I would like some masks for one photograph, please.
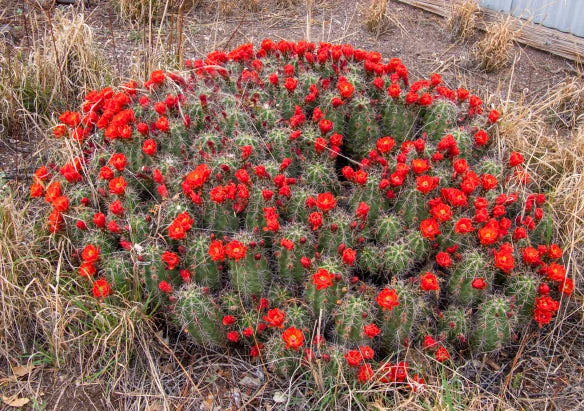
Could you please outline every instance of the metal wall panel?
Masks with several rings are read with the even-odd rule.
[[[479,2],[480,6],[489,8],[490,9],[501,12],[509,13],[511,8],[512,2],[512,0],[479,0]]]
[[[478,0],[481,6],[497,11],[509,13],[515,16],[531,20],[536,23],[540,23],[545,26],[584,37],[584,0]]]

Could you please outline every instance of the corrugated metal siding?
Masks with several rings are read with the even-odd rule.
[[[534,22],[543,24],[545,26],[584,37],[584,0],[480,0],[480,5],[498,11],[509,13],[515,16],[530,19]]]

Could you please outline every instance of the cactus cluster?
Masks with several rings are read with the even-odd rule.
[[[51,207],[47,225],[52,234],[69,238],[76,250],[71,260],[99,300],[132,293],[136,279],[176,324],[202,346],[246,346],[252,358],[259,357],[283,377],[319,359],[322,372],[334,379],[340,371],[361,382],[401,383],[415,389],[424,380],[410,370],[410,353],[419,349],[439,362],[463,359],[465,352],[486,352],[506,347],[533,318],[541,327],[553,320],[561,293],[569,294],[573,286],[561,262],[562,248],[550,243],[550,217],[545,208],[545,195],[528,192],[529,177],[519,152],[501,158],[488,134],[500,119],[496,111],[485,112],[481,99],[464,89],[448,89],[439,74],[412,83],[400,59],[383,60],[379,54],[339,45],[264,40],[258,50],[248,43],[230,52],[212,52],[204,60],[187,61],[183,73],[155,71],[145,83],[129,82],[120,87],[89,92],[80,111],[63,113],[53,131],[58,143],[79,154],[60,167],[52,162],[36,171],[30,196],[44,199]]]

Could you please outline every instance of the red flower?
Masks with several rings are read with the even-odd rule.
[[[319,268],[315,274],[313,274],[312,283],[316,286],[316,290],[320,290],[325,289],[333,285],[334,274],[323,268]]]
[[[564,281],[566,277],[566,270],[564,266],[556,263],[552,263],[547,267],[546,272],[546,276],[551,280],[560,283]]]
[[[425,175],[416,178],[416,186],[417,190],[424,194],[426,194],[435,189],[438,185],[439,181],[439,177],[433,177]]]
[[[390,85],[387,90],[388,94],[393,98],[397,98],[400,96],[401,92],[401,90],[398,84],[394,83]]]
[[[558,259],[562,257],[563,253],[562,249],[556,244],[553,244],[549,246],[548,250],[548,254],[549,258],[554,259]]]
[[[434,355],[436,360],[441,363],[449,359],[450,359],[450,355],[448,351],[445,347],[441,346],[436,351]]]
[[[368,363],[362,365],[359,369],[357,376],[358,380],[362,383],[364,383],[368,381],[373,377],[374,373],[370,364]]]
[[[411,163],[412,169],[416,174],[421,174],[427,171],[430,167],[428,160],[419,158],[414,158]]]
[[[363,358],[363,359],[368,360],[373,359],[373,358],[375,354],[372,348],[366,345],[364,346],[359,347],[359,350]]]
[[[398,296],[395,290],[393,289],[384,288],[378,295],[376,298],[376,300],[380,307],[384,310],[391,311],[394,306],[399,306],[400,304],[398,300]]]
[[[423,340],[422,345],[423,348],[426,349],[434,349],[437,344],[436,340],[430,335],[426,335]]]
[[[480,147],[484,146],[488,143],[489,139],[489,138],[487,134],[484,130],[479,130],[479,131],[475,133],[474,138],[475,144]]]
[[[169,282],[162,280],[159,284],[159,289],[164,293],[169,294],[173,292],[173,290],[172,285],[168,283]]]
[[[105,214],[101,213],[95,213],[93,217],[93,221],[95,225],[99,228],[104,228],[106,225],[106,218]]]
[[[342,261],[351,266],[353,266],[356,258],[356,251],[351,248],[345,248],[342,255]]]
[[[380,334],[381,331],[374,322],[370,324],[366,325],[363,327],[363,331],[366,336],[370,338],[373,338]]]
[[[478,230],[477,236],[479,240],[482,245],[489,245],[493,244],[497,242],[499,232],[497,228],[491,225],[487,224]]]
[[[322,214],[319,212],[314,212],[309,215],[308,220],[312,227],[313,231],[317,230],[322,224]]]
[[[476,289],[481,290],[487,287],[487,283],[485,282],[484,278],[480,277],[481,278],[474,278],[471,284],[472,287]]]
[[[318,153],[322,153],[326,148],[327,146],[327,142],[324,138],[320,137],[319,137],[315,139],[314,144],[315,151]]]
[[[109,180],[113,178],[114,177],[114,173],[112,169],[111,171],[111,168],[107,166],[103,166],[100,170],[98,176],[100,178],[105,180]]]
[[[443,203],[439,203],[432,207],[430,210],[431,215],[440,222],[446,222],[451,220],[452,216],[452,212],[451,208],[447,205]]]
[[[524,158],[523,157],[520,153],[516,152],[512,152],[510,156],[509,163],[509,164],[511,167],[515,167],[523,163],[524,162]]]
[[[284,238],[282,240],[281,238],[280,245],[282,246],[288,250],[293,250],[295,245],[294,246],[294,242],[288,239]]]
[[[231,331],[227,333],[227,339],[232,342],[236,344],[239,340],[240,336],[239,332],[235,331]]]
[[[497,122],[500,116],[499,112],[496,110],[492,110],[489,112],[488,119],[491,123],[493,123]]]
[[[109,211],[118,216],[123,214],[125,210],[124,209],[122,204],[120,200],[116,200],[110,204]]]
[[[376,145],[377,150],[381,153],[388,153],[392,150],[395,145],[395,141],[392,137],[388,136],[386,136],[377,140]]]
[[[209,177],[211,173],[211,169],[205,164],[199,165],[191,172],[185,177],[185,181],[192,189],[196,189],[202,186],[206,181]]]
[[[81,258],[85,261],[83,262],[92,263],[93,263],[99,260],[100,256],[100,251],[99,247],[94,246],[96,245],[88,244],[84,249],[81,254]]]
[[[69,206],[69,199],[65,196],[58,196],[52,203],[53,209],[58,212],[65,212],[68,210]]]
[[[500,269],[506,273],[510,273],[513,269],[515,265],[513,256],[510,252],[500,251],[499,252],[495,251],[494,255],[495,259],[495,266]]]
[[[349,350],[344,356],[347,361],[348,365],[351,366],[356,367],[360,365],[363,359],[361,352],[358,350]]]
[[[162,261],[167,264],[167,269],[169,270],[173,270],[180,262],[178,255],[174,253],[169,251],[166,251],[162,254],[161,259]]]
[[[527,247],[522,250],[522,258],[524,262],[525,263],[529,265],[538,265],[541,263],[540,256],[538,250],[532,247]]]
[[[349,82],[345,80],[343,80],[338,82],[337,87],[338,90],[341,96],[346,99],[351,98],[354,91],[354,86]]]
[[[316,201],[316,205],[321,211],[326,212],[330,211],[331,210],[335,207],[337,203],[335,198],[331,192],[327,192],[325,193],[321,193],[317,195]]]
[[[142,149],[145,154],[149,156],[154,156],[152,155],[156,154],[157,148],[157,144],[155,140],[151,139],[146,139],[143,144]]]
[[[89,277],[93,276],[96,272],[96,268],[93,263],[88,262],[84,261],[81,265],[78,270],[80,276],[85,277]]]
[[[104,278],[100,278],[93,283],[92,294],[93,292],[94,297],[102,299],[107,296],[108,296],[112,294],[112,290],[109,284]]]
[[[247,249],[245,245],[240,242],[236,240],[232,240],[232,241],[228,243],[225,247],[225,253],[229,257],[235,259],[236,262],[240,259],[245,258]]]
[[[566,279],[558,284],[558,291],[564,294],[569,296],[573,292],[574,284],[572,280],[573,279],[567,278]]]
[[[333,125],[333,124],[330,120],[326,119],[322,119],[321,121],[320,119],[319,126],[320,130],[323,135],[326,134],[332,129]]]
[[[282,338],[286,345],[286,348],[289,349],[291,348],[297,351],[299,347],[301,347],[304,343],[304,336],[301,330],[291,327],[283,331]]]
[[[296,88],[298,83],[298,80],[294,78],[290,77],[289,77],[285,79],[284,86],[289,92],[293,92]]]
[[[178,240],[180,239],[184,239],[186,236],[186,231],[184,227],[178,222],[176,220],[172,222],[168,228],[168,234],[170,238]]]
[[[420,224],[420,229],[422,236],[431,240],[434,240],[435,236],[441,234],[440,228],[438,222],[432,218],[423,220]]]
[[[448,268],[452,265],[452,260],[450,256],[451,255],[446,252],[439,252],[436,256],[436,261],[441,267]]]
[[[286,313],[277,308],[272,309],[268,310],[267,315],[263,317],[263,320],[267,322],[269,326],[273,327],[282,328],[283,328],[283,324],[285,320],[286,315]]]
[[[127,162],[126,156],[122,153],[115,153],[117,154],[113,154],[108,163],[115,167],[117,170],[122,171],[128,163]]]
[[[155,123],[155,127],[159,130],[163,132],[168,132],[170,129],[170,125],[168,119],[165,117],[161,117],[157,119]]]
[[[221,240],[215,240],[217,241],[212,241],[209,246],[208,253],[212,260],[213,261],[224,261],[225,254],[225,250],[223,244]]]
[[[233,324],[236,322],[236,318],[233,316],[229,315],[225,315],[222,320],[223,325],[228,326]]]
[[[370,208],[368,204],[364,202],[360,202],[356,210],[355,215],[360,218],[365,219],[367,219],[368,211],[369,213]]]
[[[125,180],[123,176],[117,178],[113,178],[109,181],[108,186],[110,193],[118,195],[123,195],[128,184]]]
[[[420,286],[422,290],[426,291],[430,291],[434,290],[437,291],[439,290],[439,286],[438,281],[436,277],[433,273],[429,272],[426,272],[426,273],[420,276]]]

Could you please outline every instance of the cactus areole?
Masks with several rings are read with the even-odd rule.
[[[545,195],[529,192],[530,177],[520,153],[499,153],[490,135],[505,116],[486,109],[480,98],[462,88],[449,88],[438,73],[413,83],[400,59],[384,60],[380,54],[343,45],[264,40],[258,50],[248,43],[230,52],[215,51],[202,60],[187,61],[184,72],[156,71],[142,84],[131,81],[120,87],[89,92],[79,111],[63,113],[54,128],[55,143],[77,155],[58,165],[54,161],[36,171],[30,195],[47,203],[47,229],[56,236],[66,236],[77,249],[70,259],[87,285],[87,291],[107,304],[136,293],[136,285],[144,284],[143,293],[158,300],[170,319],[200,345],[243,347],[257,360],[267,360],[274,371],[285,376],[319,358],[324,370],[335,377],[340,369],[358,384],[374,381],[418,387],[425,372],[410,356],[413,351],[434,358],[426,364],[464,360],[465,353],[502,349],[514,340],[522,327],[549,324],[558,310],[561,293],[570,294],[573,286],[562,263],[562,249],[551,241],[551,221]]]

